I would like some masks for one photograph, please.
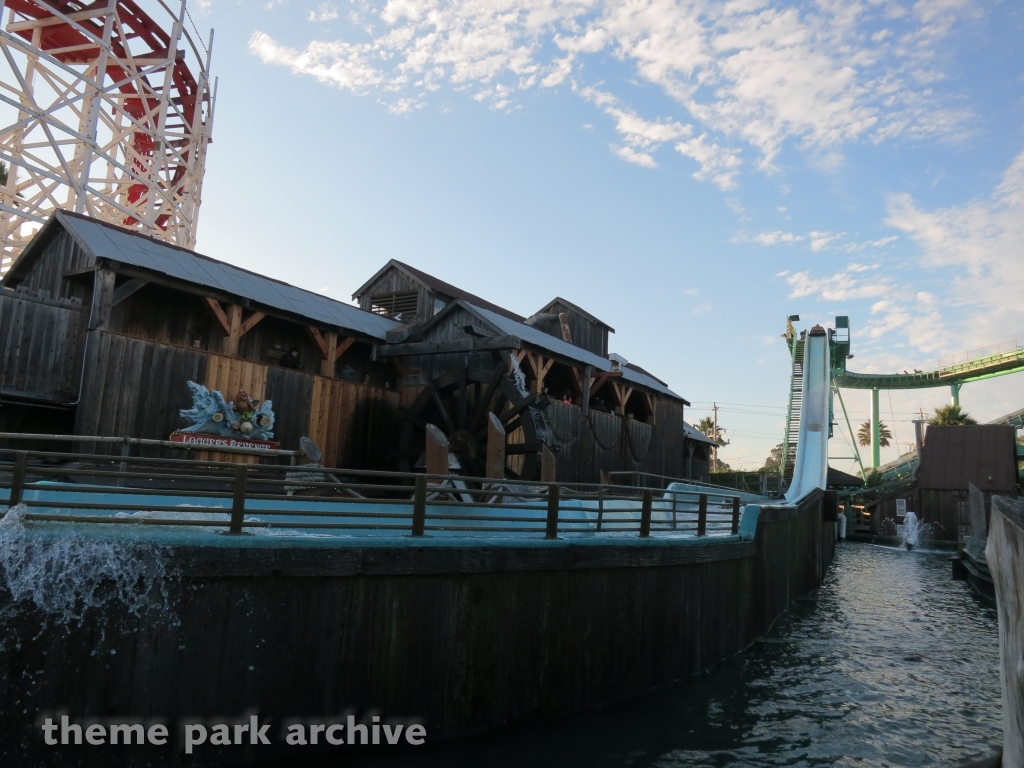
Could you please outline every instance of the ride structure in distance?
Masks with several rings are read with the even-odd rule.
[[[148,3],[150,14],[132,0],[5,0],[0,1],[0,158],[6,167],[6,182],[0,173],[0,275],[6,272],[44,221],[59,208],[130,228],[190,249],[194,247],[207,147],[210,142],[216,96],[216,81],[211,89],[209,73],[213,34],[206,45],[188,32],[195,29],[184,2],[175,10],[160,0]]]
[[[852,358],[849,320],[848,316],[836,316],[834,329],[829,329],[831,387],[840,404],[849,434],[854,435],[839,389],[871,389],[870,441],[871,445],[870,468],[877,469],[880,465],[880,421],[879,390],[897,390],[950,387],[952,404],[959,405],[959,394],[963,384],[1024,371],[1024,349],[1013,339],[937,360],[935,369],[891,374],[863,374],[847,370],[847,361]],[[803,390],[804,335],[796,336],[792,323],[800,317],[795,314],[788,319],[785,337],[793,362],[789,406],[783,449],[783,478],[790,480],[796,458]],[[867,473],[855,440],[853,440],[854,457],[847,457],[856,460],[866,480]]]

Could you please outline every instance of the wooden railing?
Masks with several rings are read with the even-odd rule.
[[[20,450],[0,464],[0,504],[25,505],[24,519],[31,521],[123,525],[192,526],[224,529],[234,535],[261,529],[362,531],[420,536],[441,532],[465,534],[511,534],[555,538],[563,533],[709,536],[735,535],[739,530],[740,498],[726,494],[679,492],[613,485],[481,480],[482,478],[322,468],[318,465],[289,466],[95,455]]]

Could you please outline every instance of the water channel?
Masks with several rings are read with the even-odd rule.
[[[865,544],[842,543],[824,587],[794,603],[767,634],[744,652],[690,683],[667,692],[557,722],[527,725],[468,742],[427,746],[403,752],[348,754],[345,765],[372,768],[413,765],[429,768],[521,768],[649,768],[751,766],[941,766],[1002,743],[996,611],[978,600],[964,583],[951,581],[948,553],[905,551]],[[321,764],[337,764],[337,755]]]

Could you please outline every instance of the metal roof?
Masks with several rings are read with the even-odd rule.
[[[506,335],[515,336],[532,345],[549,351],[560,356],[591,366],[598,372],[607,372],[613,370],[611,361],[526,324],[511,319],[490,310],[469,304],[469,306]],[[624,367],[620,368],[624,380],[686,402],[683,398],[655,379],[634,369]]]
[[[398,322],[304,289],[293,286],[158,240],[89,218],[58,211],[55,215],[83,248],[94,256],[158,272],[190,283],[246,298],[257,304],[301,316],[317,323],[353,331],[383,340],[387,331],[398,326]]]
[[[686,422],[683,422],[684,431],[686,438],[699,442],[703,442],[709,445],[714,446],[720,445],[718,443]]]
[[[918,475],[919,487],[923,489],[966,490],[969,482],[984,491],[999,491],[1012,493],[1017,484],[1017,463],[1014,427],[1006,425],[928,425]]]

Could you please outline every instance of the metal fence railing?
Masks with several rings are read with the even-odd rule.
[[[327,468],[316,465],[288,466],[20,450],[0,456],[0,505],[25,505],[25,521],[121,525],[196,526],[236,534],[271,529],[328,533],[406,534],[417,538],[429,534],[510,534],[554,538],[562,534],[677,534],[701,536],[737,534],[739,526],[740,498],[727,493],[678,491],[607,484],[568,484]]]

